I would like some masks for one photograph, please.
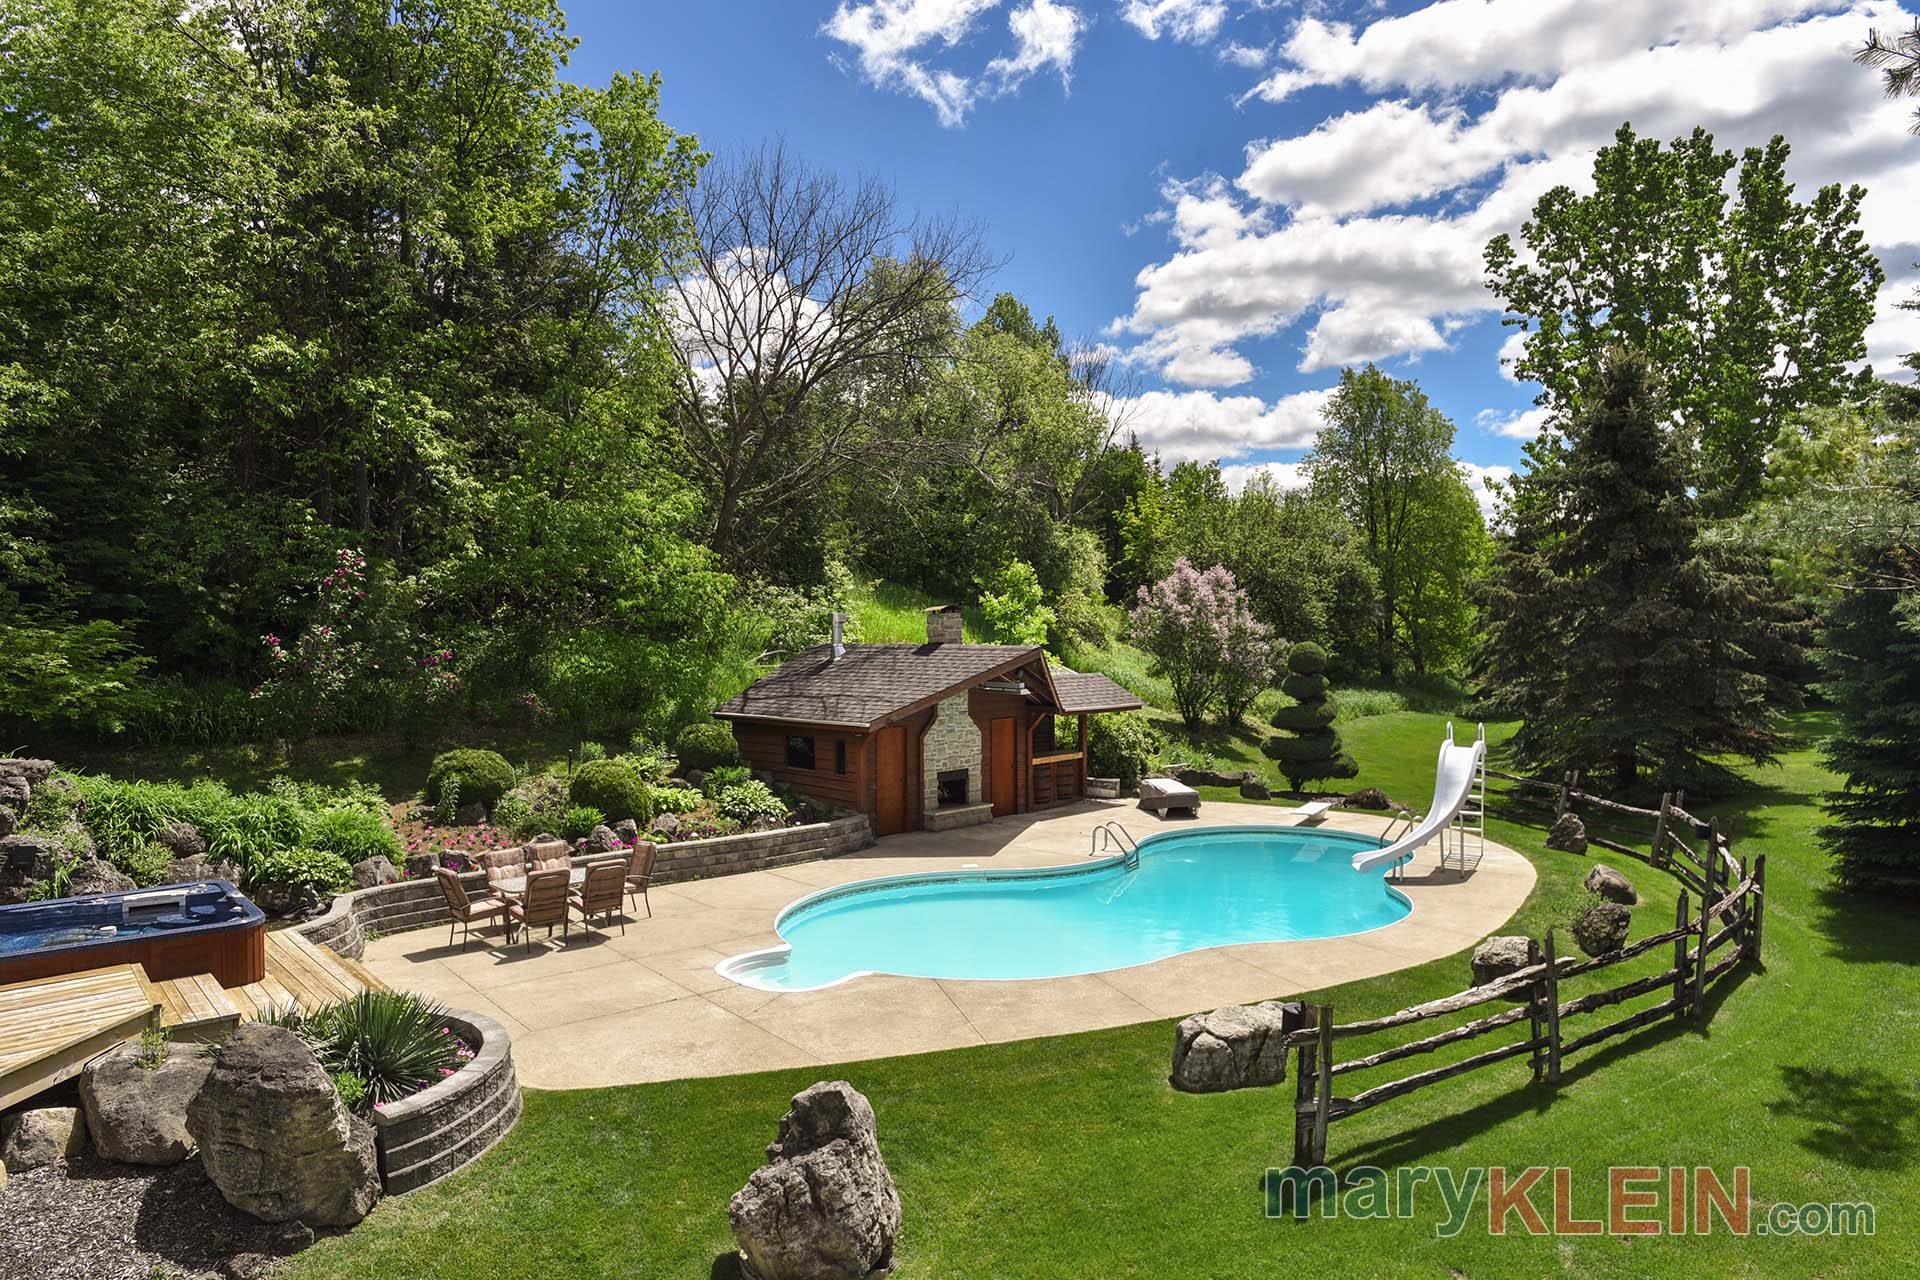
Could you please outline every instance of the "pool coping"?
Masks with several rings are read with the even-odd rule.
[[[626,927],[539,941],[530,955],[490,934],[464,951],[432,931],[388,935],[369,943],[363,962],[384,981],[496,1019],[512,1034],[519,1081],[527,1088],[591,1087],[842,1063],[1171,1019],[1222,1005],[1287,996],[1395,971],[1466,951],[1506,922],[1534,886],[1534,868],[1523,855],[1490,841],[1479,869],[1469,876],[1437,871],[1437,851],[1424,849],[1394,886],[1414,904],[1409,916],[1366,933],[1312,941],[1226,944],[1092,975],[1045,979],[953,980],[873,975],[806,992],[766,992],[740,986],[713,972],[716,961],[781,942],[772,927],[782,910],[819,890],[888,875],[962,870],[1086,866],[1092,829],[1118,817],[1137,833],[1286,824],[1287,808],[1207,801],[1199,818],[1157,819],[1120,802],[1090,801],[955,831],[897,836],[841,857],[655,888],[651,916],[630,914]],[[1388,814],[1338,812],[1323,828],[1377,837]]]

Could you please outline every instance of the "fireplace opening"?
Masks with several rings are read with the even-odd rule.
[[[968,803],[969,773],[967,769],[939,771],[936,776],[937,788],[937,802],[939,806],[964,805]]]

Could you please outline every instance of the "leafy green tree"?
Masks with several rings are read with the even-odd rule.
[[[1492,552],[1481,508],[1467,481],[1456,466],[1433,476],[1416,500],[1418,514],[1403,545],[1394,631],[1402,655],[1417,674],[1459,669],[1467,657],[1477,630],[1477,610],[1470,592],[1484,573]]]
[[[1370,364],[1363,371],[1345,370],[1324,411],[1326,421],[1305,464],[1315,489],[1357,523],[1378,574],[1380,609],[1375,624],[1374,649],[1380,677],[1392,680],[1397,663],[1396,631],[1409,578],[1417,572],[1408,560],[1423,526],[1431,524],[1426,504],[1436,496],[1445,497],[1440,482],[1456,473],[1450,454],[1454,425],[1431,405],[1416,383],[1393,379]]]
[[[1338,711],[1337,702],[1328,694],[1329,683],[1325,674],[1328,658],[1325,649],[1308,641],[1293,645],[1286,658],[1287,675],[1280,686],[1294,701],[1278,710],[1270,721],[1281,733],[1270,738],[1264,747],[1296,793],[1308,782],[1323,779],[1347,779],[1357,776],[1358,764],[1346,752],[1334,725]]]
[[[1168,681],[1177,710],[1188,728],[1196,729],[1223,696],[1237,700],[1242,711],[1252,696],[1237,684],[1256,678],[1236,669],[1251,654],[1268,654],[1273,639],[1268,629],[1252,617],[1245,595],[1228,569],[1216,565],[1201,572],[1183,558],[1176,561],[1172,573],[1155,585],[1141,588],[1129,617],[1131,637],[1152,658],[1151,673]],[[1264,687],[1262,679],[1252,693]]]
[[[1055,621],[1054,611],[1045,604],[1045,596],[1033,566],[1014,559],[981,584],[980,607],[991,641],[1000,644],[1045,646]]]
[[[1523,720],[1511,743],[1522,764],[1544,769],[1576,768],[1605,775],[1623,789],[1648,776],[1659,785],[1697,787],[1724,777],[1723,754],[1761,762],[1772,759],[1781,740],[1775,726],[1778,709],[1797,704],[1799,691],[1776,675],[1797,653],[1803,629],[1794,627],[1760,566],[1750,559],[1703,545],[1688,451],[1666,426],[1670,418],[1651,361],[1620,347],[1610,353],[1567,428],[1565,456],[1553,471],[1530,470],[1517,478],[1512,530],[1500,541],[1485,597],[1486,629],[1477,667],[1489,698]]]
[[[1489,286],[1527,336],[1513,374],[1543,384],[1539,400],[1560,424],[1576,413],[1615,343],[1642,351],[1667,389],[1666,401],[1702,455],[1701,483],[1710,515],[1742,512],[1757,495],[1764,457],[1791,416],[1807,406],[1836,404],[1862,391],[1868,374],[1855,371],[1884,272],[1858,229],[1862,187],[1823,186],[1810,201],[1797,201],[1785,174],[1790,147],[1779,137],[1736,158],[1700,129],[1666,147],[1623,126],[1595,159],[1592,195],[1557,186],[1540,198],[1520,233],[1524,251],[1507,234],[1494,237],[1485,252]],[[1534,450],[1536,466],[1551,463],[1551,443]]]

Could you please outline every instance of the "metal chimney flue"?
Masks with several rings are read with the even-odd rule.
[[[845,613],[836,610],[830,615],[831,623],[831,660],[838,661],[845,653],[844,632]]]

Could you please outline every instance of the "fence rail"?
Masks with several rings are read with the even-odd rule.
[[[1306,1008],[1304,1026],[1287,1034],[1285,1048],[1296,1055],[1294,1164],[1305,1169],[1325,1165],[1328,1126],[1333,1122],[1436,1084],[1526,1055],[1535,1081],[1557,1086],[1566,1058],[1664,1019],[1692,1017],[1703,1023],[1712,1015],[1707,995],[1716,981],[1744,961],[1760,961],[1765,897],[1765,856],[1758,857],[1750,870],[1733,852],[1715,820],[1701,820],[1685,810],[1680,792],[1664,795],[1658,810],[1631,806],[1581,791],[1577,772],[1556,784],[1488,770],[1488,775],[1514,785],[1501,799],[1563,814],[1572,812],[1620,827],[1635,819],[1654,821],[1649,853],[1589,831],[1588,842],[1619,852],[1672,875],[1681,883],[1673,927],[1592,959],[1561,958],[1551,929],[1524,967],[1490,982],[1371,1019],[1339,1025],[1330,1003]],[[1524,1039],[1505,1041],[1463,1058],[1375,1085],[1343,1098],[1332,1091],[1335,1079],[1486,1037],[1525,1023]],[[1521,1003],[1454,1027],[1357,1056],[1338,1057],[1335,1045],[1473,1010],[1504,999]],[[1668,968],[1564,1000],[1559,986],[1569,979],[1620,966],[1667,946],[1673,948]],[[1600,1025],[1566,1031],[1566,1024],[1652,996],[1661,999]]]

